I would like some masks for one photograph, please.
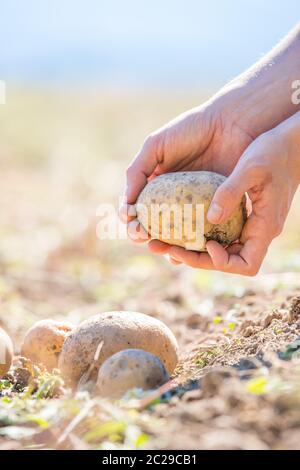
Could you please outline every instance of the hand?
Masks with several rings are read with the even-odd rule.
[[[210,255],[184,251],[177,247],[171,247],[156,240],[149,241],[149,249],[157,253],[170,253],[172,263],[184,262],[196,267],[203,267],[247,274],[256,274],[270,241],[278,232],[282,222],[285,218],[296,184],[290,170],[281,163],[283,158],[293,159],[295,152],[287,152],[290,142],[278,124],[289,122],[287,118],[300,109],[300,104],[295,104],[291,98],[291,85],[299,69],[300,25],[298,25],[279,45],[252,67],[227,85],[213,98],[202,106],[187,112],[154,133],[149,137],[127,171],[127,186],[125,194],[129,206],[125,204],[121,210],[121,218],[128,223],[128,234],[136,241],[145,241],[149,236],[139,227],[134,211],[130,212],[140,192],[148,181],[157,175],[167,172],[183,170],[211,170],[228,176],[235,169],[229,179],[216,194],[214,202],[223,203],[221,222],[228,214],[236,197],[237,192],[249,190],[253,204],[253,212],[246,225],[241,238],[241,244],[232,246],[227,251],[211,240],[207,246]],[[288,187],[282,186],[282,200],[277,208],[267,207],[263,204],[273,203],[278,189],[272,188],[271,181],[284,182],[282,178],[283,173],[288,179]],[[270,167],[271,155],[277,155],[280,162],[276,161],[279,169]],[[274,144],[278,141],[284,151],[280,156]],[[256,137],[263,134],[263,138],[250,145]],[[263,156],[262,163],[258,163],[258,156],[261,152]],[[235,166],[243,154],[242,163]],[[265,133],[276,128],[277,132]],[[218,220],[210,213],[211,220]],[[264,155],[264,146],[269,151]],[[223,200],[228,196],[228,205]],[[240,175],[245,179],[239,182]],[[255,163],[251,163],[251,154]],[[280,167],[284,171],[280,175]],[[267,223],[272,220],[272,226]]]
[[[149,179],[160,173],[183,170],[211,170],[226,175],[230,174],[241,155],[254,138],[273,128],[300,109],[300,104],[294,104],[291,98],[291,85],[298,73],[300,60],[300,23],[279,45],[252,67],[226,85],[218,94],[205,104],[180,116],[156,132],[149,136],[142,148],[128,169],[127,174],[127,187],[125,195],[129,204],[134,204],[139,194]],[[126,221],[133,218],[127,216],[127,206],[121,210],[122,219]],[[136,233],[137,222],[129,225],[129,233]]]
[[[247,192],[252,202],[252,211],[245,225],[239,242],[225,249],[215,241],[209,241],[206,245],[208,253],[200,253],[189,251],[179,247],[163,245],[163,252],[168,253],[175,262],[184,263],[195,268],[216,269],[220,271],[253,276],[257,273],[266,254],[271,241],[281,233],[294,195],[300,180],[300,148],[299,143],[300,113],[276,128],[262,135],[249,146],[241,157],[232,173],[216,192],[208,213],[209,220],[213,223],[222,223],[228,218],[241,199],[244,193]],[[293,128],[297,120],[298,130]]]
[[[132,239],[137,242],[146,241],[148,237],[135,219],[134,211],[129,215],[131,209],[130,205],[134,204],[139,194],[148,181],[157,175],[167,172],[182,171],[211,170],[226,175],[230,174],[245,149],[253,139],[251,135],[241,128],[233,118],[234,112],[229,105],[223,106],[222,99],[216,99],[190,111],[180,116],[147,138],[142,148],[127,170],[127,186],[125,194],[128,204],[121,209],[121,217],[123,221],[128,222],[128,232]],[[150,250],[156,253],[164,253],[165,245],[152,240],[149,244]]]

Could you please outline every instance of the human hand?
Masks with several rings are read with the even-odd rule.
[[[244,150],[253,140],[250,134],[239,126],[233,118],[234,113],[227,101],[224,107],[222,99],[211,100],[211,101],[180,116],[149,136],[141,149],[127,170],[127,185],[125,193],[127,204],[121,210],[121,217],[123,221],[128,222],[128,234],[135,242],[142,242],[148,239],[147,235],[137,222],[132,206],[143,188],[153,177],[166,172],[183,171],[210,170],[226,175],[230,174]],[[150,241],[149,248],[156,253],[160,253],[164,246]]]
[[[284,136],[282,125],[294,118],[286,119],[300,109],[300,104],[291,99],[291,86],[299,69],[300,25],[298,25],[279,45],[243,74],[230,82],[209,101],[202,106],[187,112],[154,133],[149,137],[127,170],[127,184],[125,195],[128,203],[123,206],[120,214],[123,221],[128,222],[128,233],[136,242],[148,240],[148,236],[138,224],[134,210],[130,212],[140,192],[149,180],[161,173],[183,170],[211,170],[227,176],[231,173],[243,153],[243,164],[234,171],[233,177],[239,174],[247,175],[245,187],[251,184],[251,179],[246,170],[247,155],[259,155],[266,144],[270,155],[278,155],[278,151],[272,143],[278,141],[282,147],[290,147],[290,139]],[[269,243],[278,231],[280,224],[285,218],[293,194],[295,183],[292,176],[288,184],[289,189],[283,188],[283,201],[277,209],[270,209],[270,216],[262,206],[266,197],[273,201],[271,187],[267,180],[271,170],[265,154],[261,165],[257,163],[257,167],[265,170],[256,172],[257,186],[249,189],[254,207],[253,212],[243,232],[241,240],[243,249],[236,244],[228,249],[226,253],[211,241],[207,245],[211,258],[201,253],[201,263],[194,252],[183,252],[177,247],[171,247],[153,239],[148,245],[151,251],[163,254],[169,252],[175,256],[170,261],[176,264],[182,261],[194,266],[221,269],[234,272],[253,274],[257,271]],[[268,218],[272,219],[271,211],[274,219],[278,216],[277,231],[273,227],[265,226]],[[261,230],[264,242],[259,243],[259,237],[253,233],[256,227]],[[223,186],[215,197],[221,197],[223,192],[232,186]],[[279,174],[275,168],[270,180],[277,175],[277,183],[281,183]],[[256,137],[263,134],[263,138],[250,145]],[[288,169],[283,166],[284,173],[289,179]],[[277,131],[270,134],[266,132],[276,127]],[[296,153],[289,151],[289,160]],[[226,217],[230,202],[222,217]],[[239,183],[230,177],[230,182]],[[234,190],[230,196],[234,201]],[[281,217],[278,215],[282,204]],[[263,222],[261,218],[262,212],[265,217]]]
[[[271,241],[281,233],[294,195],[300,181],[300,145],[299,141],[300,119],[300,113],[297,114],[274,129],[258,137],[244,152],[232,173],[216,192],[207,215],[210,222],[215,223],[222,223],[228,218],[239,203],[243,195],[247,192],[252,204],[252,211],[245,224],[240,240],[226,249],[214,241],[208,241],[206,245],[208,253],[200,253],[186,250],[180,247],[170,246],[158,241],[153,241],[159,248],[161,253],[167,254],[177,263],[184,263],[195,268],[214,269],[225,272],[235,273],[252,276],[257,273],[266,254]]]

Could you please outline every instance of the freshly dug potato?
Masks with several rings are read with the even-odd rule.
[[[158,357],[148,352],[138,349],[127,349],[118,352],[106,360],[101,366],[98,373],[97,386],[101,395],[112,398],[120,398],[129,390],[136,388],[140,388],[144,390],[154,389],[167,382],[169,378],[169,376],[164,366]]]
[[[114,354],[122,350],[130,348],[145,350],[159,357],[170,374],[172,373],[177,363],[178,358],[177,354],[178,348],[176,339],[171,331],[163,323],[156,319],[142,313],[122,311],[115,311],[97,314],[79,325],[67,338],[63,346],[58,365],[66,381],[71,385],[75,386],[82,377],[89,369],[92,363],[93,367],[90,373],[90,380],[96,380],[97,374],[99,368],[105,360]],[[99,346],[101,349],[97,357]]]
[[[35,363],[42,364],[50,371],[58,366],[58,358],[66,338],[72,330],[73,326],[67,322],[62,322],[49,319],[45,319],[38,322],[31,327],[26,334],[21,349],[21,355],[30,359]]]
[[[230,218],[224,224],[214,225],[208,222],[206,215],[216,189],[223,183],[226,178],[219,174],[207,171],[196,171],[194,172],[177,172],[160,175],[147,184],[139,196],[136,206],[138,220],[146,231],[150,234],[151,238],[160,240],[170,244],[179,246],[196,251],[206,251],[205,245],[207,240],[214,240],[226,247],[239,238],[246,219],[246,201],[245,196]],[[203,205],[204,227],[200,220],[201,212],[196,212],[196,205]]]
[[[4,376],[8,371],[11,365],[13,357],[13,345],[11,340],[7,333],[1,328],[0,329],[0,378]]]

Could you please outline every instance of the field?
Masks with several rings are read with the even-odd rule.
[[[296,353],[300,346],[300,277],[300,232],[297,225],[300,205],[300,193],[296,196],[284,233],[273,243],[260,274],[251,279],[172,266],[166,258],[153,257],[144,246],[136,246],[128,240],[99,240],[96,235],[97,218],[96,211],[99,203],[113,203],[116,207],[123,189],[125,168],[147,134],[178,113],[203,100],[208,93],[197,90],[189,93],[121,90],[34,90],[10,89],[6,105],[0,107],[0,271],[0,324],[12,337],[17,355],[25,332],[36,321],[43,318],[66,319],[75,324],[95,313],[110,310],[127,310],[140,311],[161,319],[172,329],[180,344],[180,361],[171,386],[157,394],[135,393],[118,403],[109,402],[86,390],[79,390],[75,395],[65,388],[59,373],[50,374],[17,356],[10,374],[0,381],[0,449],[120,449],[124,448],[177,449],[300,449],[300,363]]]

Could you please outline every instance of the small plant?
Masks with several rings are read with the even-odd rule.
[[[214,358],[215,359],[220,353],[220,349],[217,347],[207,351],[200,352],[197,356],[195,360],[195,364],[201,368],[203,368],[210,364]]]
[[[248,381],[246,385],[246,390],[250,393],[256,395],[263,395],[267,393],[268,380],[264,377],[257,377]]]

